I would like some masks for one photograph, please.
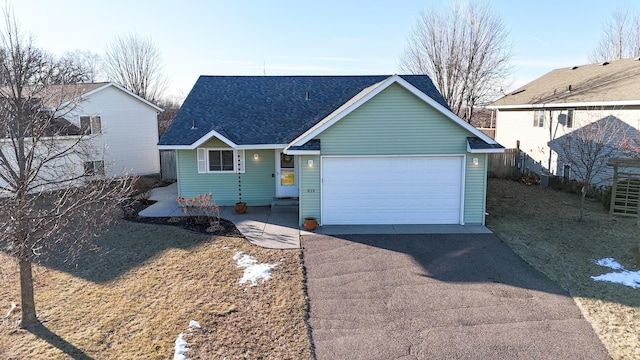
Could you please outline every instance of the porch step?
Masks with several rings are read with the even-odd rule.
[[[293,212],[297,213],[299,209],[299,202],[297,198],[274,198],[271,204],[271,212]]]

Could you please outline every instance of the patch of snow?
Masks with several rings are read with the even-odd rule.
[[[620,272],[614,272],[596,276],[590,277],[595,281],[603,281],[607,282],[616,283],[636,289],[640,288],[640,271],[633,272],[624,270],[626,271]]]
[[[200,324],[196,321],[195,320],[191,320],[189,323],[188,329],[191,330],[194,328],[201,328]]]
[[[11,302],[11,307],[10,309],[4,317],[6,319],[7,319],[11,316],[13,311],[16,309],[17,305],[15,302]]]
[[[640,288],[640,271],[636,271],[634,272],[626,270],[622,265],[617,262],[612,258],[599,259],[596,263],[601,266],[610,268],[614,270],[622,270],[618,272],[612,272],[604,274],[597,276],[590,276],[595,281],[602,281],[607,282],[616,283],[636,289]]]
[[[189,351],[186,340],[184,340],[184,333],[180,333],[175,341],[174,351],[174,355],[173,360],[188,360],[184,354]],[[200,324],[196,320],[191,320],[187,329],[190,332],[192,332],[194,328],[201,328]]]
[[[183,354],[188,351],[187,343],[184,339],[184,333],[180,333],[177,338],[175,342],[174,353],[174,360],[187,360],[186,356]]]
[[[607,267],[616,270],[624,269],[624,267],[619,263],[612,258],[602,258],[604,259],[597,260],[595,263],[600,266],[605,267]]]
[[[237,262],[237,266],[241,268],[245,268],[243,276],[239,281],[240,286],[241,285],[251,281],[250,287],[256,286],[261,278],[263,283],[270,278],[270,270],[279,264],[272,264],[260,263],[254,258],[247,254],[238,251],[233,258]]]

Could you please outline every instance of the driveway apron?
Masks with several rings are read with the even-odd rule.
[[[303,235],[302,240],[310,306],[309,321],[316,359],[610,359],[608,353],[569,295],[556,284],[522,260],[494,234],[427,235],[347,235],[336,237],[321,235]]]

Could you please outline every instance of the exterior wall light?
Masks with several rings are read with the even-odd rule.
[[[313,163],[314,163],[313,159],[310,159],[307,161],[308,167],[313,167]]]
[[[255,153],[254,155],[253,153],[253,159],[257,161],[257,160],[261,159],[260,158],[259,154]]]
[[[476,166],[479,164],[479,159],[477,158],[473,158],[472,161],[473,165]]]

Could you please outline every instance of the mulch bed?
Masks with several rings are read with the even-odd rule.
[[[198,222],[192,217],[185,216],[173,217],[143,217],[138,215],[142,210],[156,202],[151,200],[143,199],[132,199],[122,203],[123,219],[128,221],[160,225],[167,225],[180,227],[187,230],[204,234],[211,235],[242,238],[244,237],[232,222],[220,217],[220,229],[215,231],[211,231],[209,221],[203,222]]]

